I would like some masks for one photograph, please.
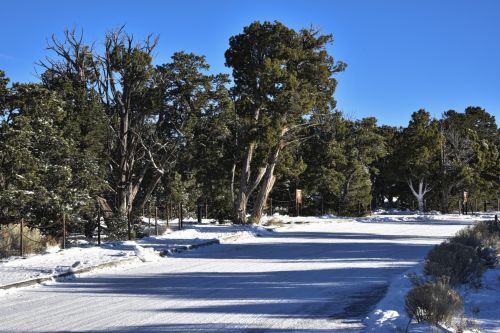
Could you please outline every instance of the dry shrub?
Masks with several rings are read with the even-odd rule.
[[[265,224],[268,226],[279,226],[277,227],[283,226],[283,221],[280,219],[276,217],[272,217],[268,220],[267,220]]]
[[[10,224],[8,225],[3,225],[0,230],[0,257],[6,257],[19,255],[20,245],[20,224]],[[38,229],[33,229],[25,227],[23,229],[23,253],[26,254],[39,253],[44,251],[46,247],[46,242],[45,238]]]
[[[414,287],[407,295],[405,299],[405,309],[409,316],[417,321],[418,323],[425,322],[435,325],[444,324],[449,326],[452,322],[454,317],[459,316],[463,313],[463,301],[459,294],[448,285],[443,279],[439,280]]]
[[[482,273],[482,268],[481,261],[476,251],[471,247],[456,243],[449,243],[445,242],[434,247],[428,254],[424,269],[425,274],[437,278],[445,277],[449,279],[449,283],[453,286],[467,283],[478,284]]]
[[[450,242],[454,243],[458,243],[463,245],[465,246],[469,246],[473,248],[477,248],[481,246],[482,245],[481,238],[474,228],[470,227],[466,228],[458,231],[455,236],[450,239]]]
[[[460,230],[454,237],[450,239],[450,242],[459,243],[468,246],[470,246],[476,249],[482,247],[495,247],[500,239],[500,234],[499,230],[495,224],[494,221],[490,222],[485,221],[477,223],[473,226]]]

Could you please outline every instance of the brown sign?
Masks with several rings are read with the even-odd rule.
[[[302,204],[302,190],[298,189],[296,189],[296,203],[298,204]]]

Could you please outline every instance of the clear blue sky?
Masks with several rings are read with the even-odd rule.
[[[186,0],[182,1],[120,0],[50,1],[0,0],[2,23],[0,35],[0,66],[13,81],[36,81],[34,62],[46,56],[46,40],[54,33],[60,36],[66,27],[75,27],[83,29],[88,40],[101,41],[105,32],[126,23],[126,30],[140,37],[153,33],[160,35],[156,63],[165,63],[174,51],[183,50],[205,55],[214,72],[230,72],[224,65],[224,52],[227,48],[229,37],[242,31],[243,27],[255,20],[278,20],[293,28],[315,26],[325,33],[333,33],[335,41],[330,50],[334,57],[348,64],[347,72],[338,75],[339,85],[335,95],[339,108],[352,117],[358,118],[373,115],[383,124],[406,125],[412,112],[423,107],[437,117],[444,111],[450,109],[461,111],[468,105],[479,105],[500,119],[500,0],[449,0],[406,1],[402,0],[330,1],[287,1]]]

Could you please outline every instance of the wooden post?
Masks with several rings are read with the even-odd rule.
[[[458,202],[458,207],[459,215],[463,214],[462,213],[462,206],[460,198]]]
[[[148,236],[152,235],[151,234],[151,203],[149,203],[148,206]]]
[[[127,209],[127,216],[126,214],[127,222],[128,239],[129,240],[131,240],[131,214],[128,210],[128,207]]]
[[[165,211],[166,209],[166,215],[167,229],[169,229],[169,219],[170,215],[169,214],[170,206],[168,202],[166,202]]]
[[[197,206],[197,220],[200,225],[202,222],[202,207],[200,203],[198,203]]]
[[[23,234],[24,218],[21,218],[20,225],[20,251],[19,251],[21,258],[24,254],[23,247]]]
[[[208,203],[205,199],[205,218],[208,219]]]
[[[101,211],[99,207],[98,208],[97,223],[98,223],[97,227],[98,237],[98,245],[102,244],[101,243]]]
[[[155,235],[158,236],[158,209],[155,205]]]
[[[63,233],[62,248],[65,249],[66,247],[66,220],[64,212],[63,215]]]
[[[322,194],[321,199],[321,214],[323,217],[324,213],[324,198]]]
[[[182,201],[179,205],[179,217],[178,226],[179,230],[182,229],[183,225],[183,212]]]
[[[273,209],[272,198],[270,198],[270,214],[272,217],[273,213]]]

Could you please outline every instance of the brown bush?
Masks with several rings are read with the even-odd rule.
[[[427,322],[436,325],[443,324],[450,325],[455,316],[460,316],[463,312],[463,301],[459,294],[450,287],[444,280],[441,279],[434,282],[421,285],[414,287],[407,295],[405,299],[405,309],[409,316],[419,322]]]
[[[494,224],[494,222],[488,222],[480,222],[471,227],[466,228],[459,231],[454,237],[450,239],[450,242],[462,244],[466,246],[470,246],[476,249],[483,247],[495,247],[500,240],[500,234],[498,228]]]
[[[449,283],[453,286],[467,283],[478,284],[482,273],[482,267],[480,259],[476,251],[471,247],[458,243],[449,243],[445,242],[436,246],[428,253],[424,269],[425,274],[437,278],[445,277],[449,279]]]

